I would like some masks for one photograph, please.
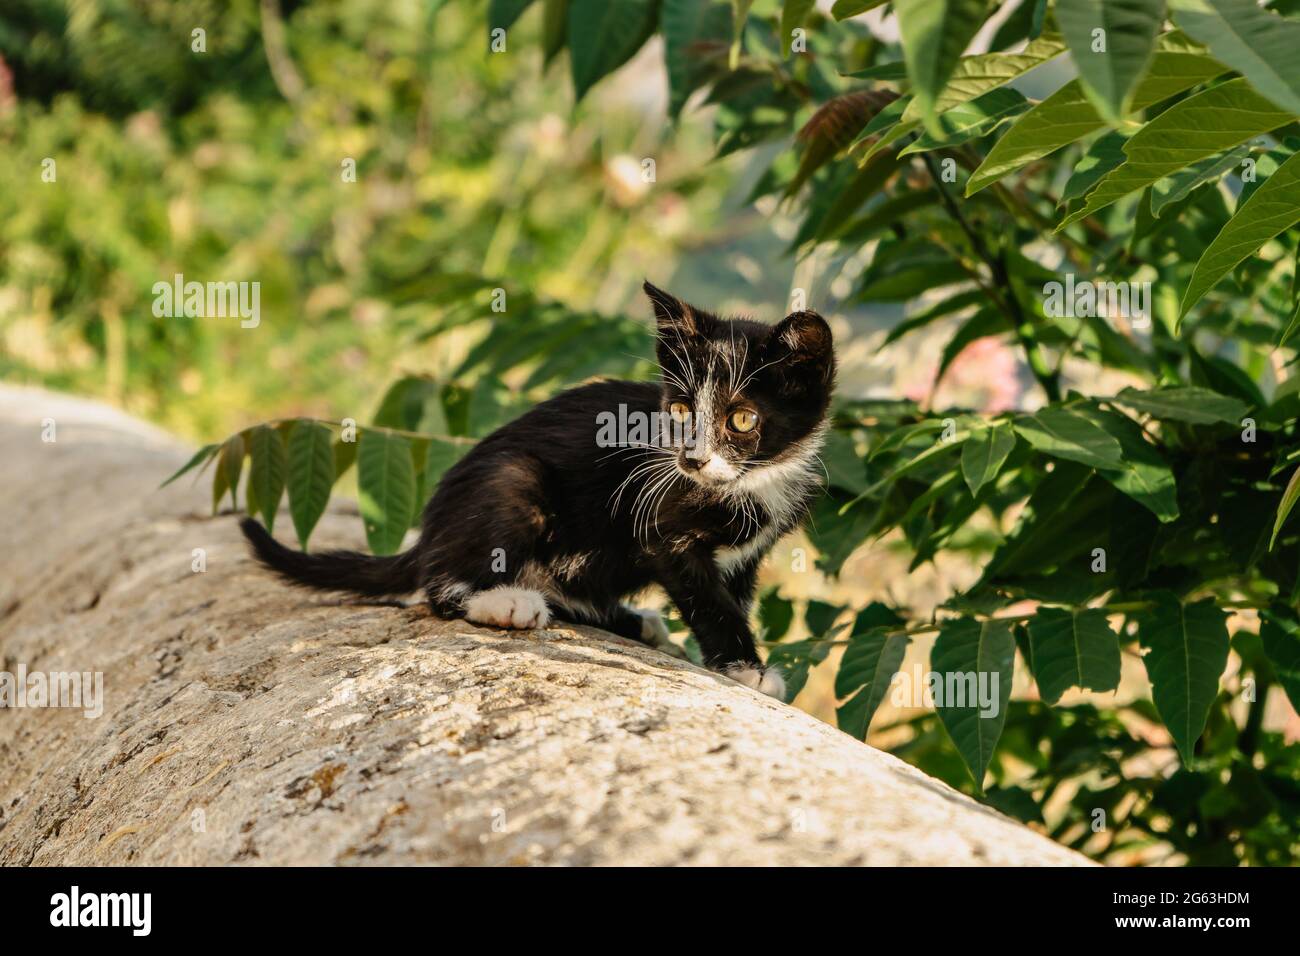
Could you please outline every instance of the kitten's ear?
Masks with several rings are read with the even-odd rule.
[[[824,384],[830,382],[834,374],[834,354],[831,328],[818,313],[810,311],[793,312],[771,329],[766,346],[770,361],[781,362],[793,373]]]
[[[652,302],[659,329],[673,328],[682,334],[693,334],[697,332],[699,320],[696,311],[688,304],[652,284],[648,280],[643,282],[643,290]]]

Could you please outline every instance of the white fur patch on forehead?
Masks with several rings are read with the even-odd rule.
[[[711,369],[694,393],[694,423],[693,446],[687,449],[687,456],[693,458],[705,458],[711,454],[713,433],[715,421],[714,406],[716,399],[716,381]]]

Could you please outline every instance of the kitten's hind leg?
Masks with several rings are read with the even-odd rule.
[[[659,613],[654,610],[633,608],[626,605],[617,605],[602,613],[590,608],[581,612],[563,603],[552,602],[553,620],[596,627],[655,648],[672,656],[685,657],[683,650],[671,641],[668,629]]]
[[[477,460],[477,468],[449,471],[425,512],[422,561],[429,605],[440,616],[454,615],[483,625],[520,629],[545,627],[551,621],[551,610],[531,574],[537,540],[545,528],[549,506],[543,465],[529,456],[499,453]]]
[[[682,648],[671,641],[667,627],[658,611],[651,609],[640,609],[622,605],[617,605],[600,620],[590,622],[620,636],[634,640],[676,657],[685,658]]]

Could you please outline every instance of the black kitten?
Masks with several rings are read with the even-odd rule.
[[[660,646],[670,645],[659,614],[631,609],[619,602],[656,582],[664,588],[697,638],[706,663],[774,697],[785,693],[780,673],[762,668],[748,622],[758,564],[777,539],[799,523],[821,482],[818,457],[836,370],[830,328],[816,312],[794,312],[774,327],[747,320],[726,320],[689,306],[646,282],[657,316],[661,383],[603,381],[562,392],[485,438],[445,474],[423,513],[421,538],[410,551],[388,558],[351,552],[301,553],[278,544],[257,522],[247,518],[242,527],[262,562],[297,584],[376,596],[423,590],[435,614],[503,627],[542,627],[552,620],[587,623]]]

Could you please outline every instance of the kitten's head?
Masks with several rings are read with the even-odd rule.
[[[646,282],[643,287],[653,304],[658,326],[657,354],[663,376],[662,408],[669,422],[682,426],[690,440],[676,443],[678,470],[697,484],[718,489],[754,490],[779,479],[813,470],[836,374],[831,330],[821,316],[811,311],[794,312],[773,326],[743,319],[727,320],[687,304]]]

